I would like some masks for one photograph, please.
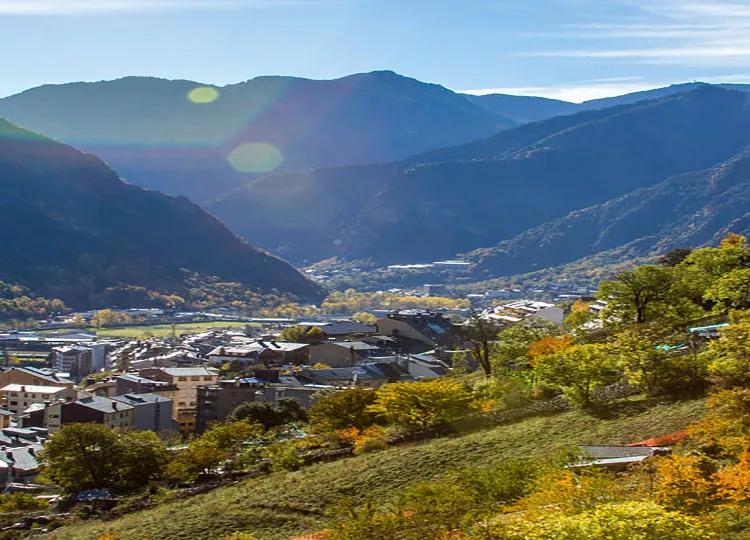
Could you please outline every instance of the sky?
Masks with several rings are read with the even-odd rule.
[[[325,79],[385,68],[454,90],[475,93],[499,92],[580,101],[695,80],[710,82],[750,82],[750,1],[673,0],[0,0],[0,97],[43,84],[111,79],[129,75],[147,75],[221,85],[243,81],[261,75],[289,75]]]

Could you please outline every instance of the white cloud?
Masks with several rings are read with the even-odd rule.
[[[750,62],[750,5],[746,2],[708,2],[704,0],[653,0],[647,3],[640,0],[619,0],[638,11],[636,17],[623,17],[621,21],[611,21],[589,24],[568,25],[550,35],[561,38],[596,40],[597,47],[580,47],[519,53],[523,56],[578,58],[636,63],[694,65],[735,65]]]
[[[110,13],[133,11],[199,9],[223,8],[232,7],[267,7],[310,4],[319,3],[319,0],[0,0],[0,15],[64,15]]]
[[[667,84],[659,82],[635,82],[638,78],[611,78],[609,83],[607,79],[583,81],[552,86],[506,87],[470,89],[460,90],[459,92],[476,95],[484,95],[497,93],[504,94],[527,96],[537,96],[578,103],[588,100],[614,96],[661,87]]]

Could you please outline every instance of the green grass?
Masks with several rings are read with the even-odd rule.
[[[257,540],[277,540],[325,527],[332,519],[326,514],[341,498],[385,500],[410,484],[439,477],[450,470],[467,466],[488,466],[510,457],[540,456],[556,447],[587,443],[629,443],[680,430],[703,415],[705,403],[701,400],[646,406],[645,401],[628,401],[618,414],[608,419],[599,419],[578,411],[565,412],[553,416],[532,418],[517,423],[458,436],[396,447],[383,451],[328,463],[317,464],[296,472],[276,473],[180,501],[171,502],[108,522],[82,522],[70,525],[51,534],[49,538],[60,540],[89,540],[104,532],[111,532],[122,540],[168,540],[216,539],[235,531],[251,531]]]
[[[86,331],[95,333],[98,336],[105,337],[142,338],[154,336],[155,337],[163,337],[171,335],[172,331],[172,325],[141,325],[139,326],[134,326],[114,328],[87,328]],[[175,335],[195,333],[199,333],[214,328],[243,328],[251,323],[236,321],[217,321],[215,322],[202,322],[174,324]]]

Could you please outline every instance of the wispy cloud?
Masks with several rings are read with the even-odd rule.
[[[595,47],[580,47],[518,53],[524,56],[575,58],[657,64],[710,65],[736,65],[750,62],[750,5],[746,2],[707,2],[703,0],[653,0],[648,3],[637,0],[621,0],[637,10],[639,15],[636,19],[629,17],[619,21],[588,24],[568,25],[550,34],[556,37],[574,39],[577,45],[580,40],[591,40]]]
[[[311,4],[320,3],[327,0],[0,0],[0,15],[67,15],[126,12],[131,11],[147,11],[203,9],[242,7],[268,7]]]
[[[638,77],[616,77],[603,79],[595,79],[565,83],[554,86],[504,87],[492,88],[481,88],[460,90],[460,92],[474,95],[503,94],[526,96],[538,96],[578,103],[589,100],[620,95],[627,93],[646,90],[666,85],[666,83],[645,81]]]

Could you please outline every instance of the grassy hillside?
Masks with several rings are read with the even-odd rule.
[[[647,406],[643,401],[627,401],[612,418],[598,419],[578,411],[565,412],[553,416],[528,419],[518,423],[454,437],[403,446],[330,463],[318,464],[294,473],[277,473],[181,501],[168,503],[109,522],[83,522],[60,529],[47,537],[59,540],[90,540],[102,532],[111,532],[123,540],[163,540],[214,539],[237,530],[252,531],[259,540],[286,539],[293,535],[325,527],[331,518],[326,514],[341,498],[385,500],[409,484],[438,477],[451,469],[467,466],[487,466],[509,457],[541,455],[557,446],[584,443],[630,443],[681,429],[704,414],[704,400]]]

